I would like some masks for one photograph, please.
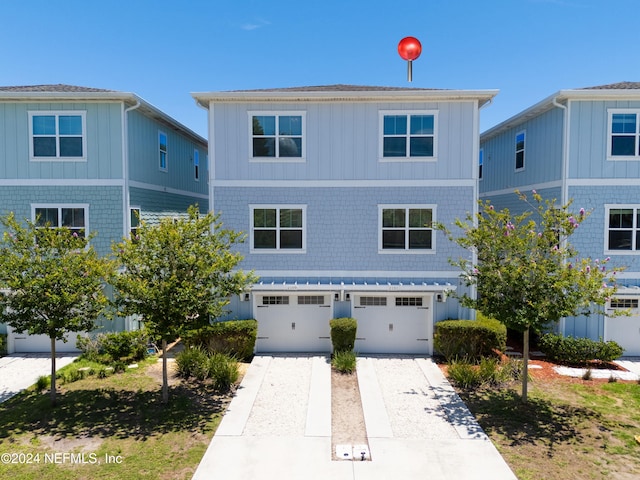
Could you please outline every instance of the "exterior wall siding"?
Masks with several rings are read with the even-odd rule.
[[[140,208],[142,219],[151,222],[157,222],[160,217],[183,215],[186,213],[189,206],[197,204],[200,212],[206,212],[208,207],[208,200],[186,195],[181,195],[153,190],[133,187],[130,190],[130,206],[136,208]]]
[[[491,194],[482,195],[481,200],[486,201],[490,201],[496,210],[508,209],[512,215],[519,215],[528,210],[526,203],[520,200],[518,195],[514,192],[506,194],[491,195]],[[557,203],[561,203],[561,196],[562,192],[560,187],[556,187],[554,188],[540,189],[535,191],[544,199],[551,200],[557,200]],[[530,188],[522,188],[520,191],[530,199],[532,195]]]
[[[215,180],[363,180],[386,179],[451,179],[474,178],[476,165],[473,124],[476,107],[475,102],[365,103],[323,103],[291,104],[284,103],[232,104],[221,103],[213,105],[210,115],[214,135],[212,139],[215,159]],[[379,162],[379,143],[381,136],[379,125],[379,111],[412,111],[429,110],[437,111],[437,162]],[[306,160],[302,162],[250,162],[250,111],[293,111],[306,112]]]
[[[13,103],[0,103],[0,136],[3,140],[0,145],[0,179],[123,179],[122,163],[122,126],[121,103]],[[28,111],[86,111],[86,161],[29,161],[29,122]]]

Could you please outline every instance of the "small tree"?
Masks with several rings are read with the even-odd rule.
[[[94,330],[95,321],[106,308],[108,301],[103,291],[105,279],[111,274],[112,262],[99,257],[89,242],[92,236],[86,238],[65,228],[52,228],[28,221],[22,226],[12,213],[0,220],[5,228],[0,247],[0,279],[3,289],[0,293],[0,318],[17,331],[47,335],[51,342],[51,403],[56,404],[56,340],[66,340],[65,335],[69,333]]]
[[[592,314],[615,293],[614,278],[617,269],[607,271],[605,265],[609,259],[595,260],[577,257],[577,253],[567,240],[588,216],[583,208],[577,215],[569,211],[570,203],[558,208],[553,201],[544,201],[534,190],[532,203],[525,195],[517,192],[521,200],[527,203],[529,211],[513,217],[507,208],[497,212],[489,202],[480,202],[480,212],[476,216],[468,215],[465,221],[457,220],[456,225],[463,230],[463,237],[453,237],[448,231],[450,239],[475,254],[473,259],[463,258],[450,262],[461,269],[465,285],[477,287],[477,295],[462,294],[461,303],[503,323],[509,328],[523,333],[524,356],[524,369],[522,389],[522,401],[527,402],[529,331],[540,332],[544,327],[565,317]],[[439,229],[447,231],[444,226],[439,225]]]
[[[179,219],[165,218],[158,225],[150,226],[142,222],[136,236],[113,246],[113,250],[122,267],[121,271],[112,280],[116,305],[125,315],[140,315],[152,335],[162,340],[163,364],[162,402],[168,403],[167,361],[166,356],[167,342],[176,339],[183,331],[195,329],[209,322],[209,316],[218,317],[223,314],[229,295],[241,293],[254,278],[252,274],[246,274],[235,269],[242,259],[241,254],[230,251],[234,244],[242,241],[242,234],[222,229],[217,217],[210,213],[201,217],[196,207],[188,208],[188,217]]]

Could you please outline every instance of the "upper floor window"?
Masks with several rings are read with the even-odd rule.
[[[608,158],[618,160],[622,159],[635,160],[640,160],[640,110],[609,110],[608,129],[609,135],[608,144]]]
[[[482,149],[480,149],[479,153],[478,172],[478,178],[481,180],[483,177],[483,166],[484,154],[484,150]]]
[[[194,178],[197,182],[199,179],[199,152],[196,148],[194,151],[193,163],[194,165]]]
[[[626,252],[633,253],[640,251],[640,206],[636,205],[615,205],[606,207],[607,217],[607,227],[606,250],[618,254]]]
[[[436,160],[437,112],[417,112],[408,114],[397,112],[381,112],[380,117],[382,135],[381,142],[381,158],[386,161],[401,160],[423,161]]]
[[[435,206],[425,206],[420,205],[416,206],[379,206],[380,228],[379,251],[387,253],[400,253],[400,251],[412,251],[412,253],[425,253],[434,251],[434,242],[432,224],[434,218]]]
[[[167,134],[163,132],[159,131],[158,134],[159,161],[159,169],[162,171],[168,171],[168,161],[167,157],[168,153],[167,142]]]
[[[85,116],[85,112],[69,111],[60,112],[39,111],[28,113],[29,119],[30,147],[30,159],[35,160],[70,160],[74,161],[86,159]]]
[[[305,141],[305,114],[298,112],[269,113],[265,112],[250,112],[251,126],[251,158],[259,160],[283,159],[288,161],[295,160],[301,161],[304,157]]]
[[[289,253],[304,252],[306,243],[305,234],[305,206],[251,206],[251,249],[255,251],[285,251]]]
[[[523,131],[516,134],[515,141],[515,167],[516,171],[524,169],[525,163],[525,141],[526,133]]]
[[[86,236],[87,224],[87,214],[88,206],[84,205],[34,205],[32,208],[33,219],[37,227],[44,228],[68,228],[73,234],[84,238]]]
[[[140,208],[136,207],[132,207],[130,210],[130,238],[136,239],[140,225],[140,217],[141,213]]]

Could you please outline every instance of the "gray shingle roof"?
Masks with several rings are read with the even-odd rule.
[[[583,88],[583,90],[635,90],[640,89],[640,82],[632,82],[625,81],[621,82],[599,86],[587,87]]]
[[[242,90],[234,90],[233,92],[309,92],[353,92],[360,91],[364,92],[403,91],[411,91],[420,90],[431,91],[440,90],[442,89],[426,88],[402,87],[378,86],[369,86],[340,84],[336,84],[332,85],[312,86],[306,86],[266,89]]]
[[[63,84],[51,84],[49,85],[38,85],[16,86],[0,86],[0,91],[7,92],[45,92],[68,93],[81,93],[94,92],[98,93],[103,92],[115,92],[110,90]]]

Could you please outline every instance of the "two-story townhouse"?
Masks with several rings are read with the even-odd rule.
[[[232,300],[230,318],[255,318],[258,322],[257,352],[330,352],[329,319],[351,315],[358,320],[356,351],[373,353],[432,353],[433,322],[467,315],[447,293],[461,287],[456,269],[448,261],[466,254],[431,226],[436,221],[448,224],[476,209],[480,108],[491,100],[497,92],[333,85],[329,86],[242,91],[193,93],[197,102],[209,110],[210,210],[220,213],[225,226],[248,234],[240,252],[246,257],[241,268],[254,270],[261,279],[245,295]]]
[[[630,308],[633,316],[610,317],[605,314],[563,319],[558,328],[565,335],[617,341],[625,348],[625,355],[640,355],[640,226],[640,83],[624,82],[589,88],[558,91],[540,102],[483,133],[480,138],[480,198],[489,199],[498,208],[508,208],[516,214],[525,208],[513,192],[517,189],[525,193],[534,189],[547,199],[555,199],[560,205],[572,200],[576,210],[584,208],[592,213],[570,240],[582,256],[598,259],[610,258],[609,266],[627,267],[625,271],[618,275],[619,291],[607,306],[605,312]]]
[[[207,166],[207,143],[205,139],[133,93],[64,85],[0,87],[0,214],[15,213],[16,217],[29,219],[53,226],[67,226],[81,234],[98,233],[92,242],[100,254],[109,254],[113,243],[134,232],[139,218],[152,223],[159,217],[184,214],[190,204],[199,204],[204,211],[208,207]],[[9,351],[48,351],[48,339],[14,333],[6,325],[0,324],[0,333],[9,333]],[[123,330],[131,327],[124,318],[104,324],[106,329]],[[74,349],[75,341],[59,344],[58,351]]]

